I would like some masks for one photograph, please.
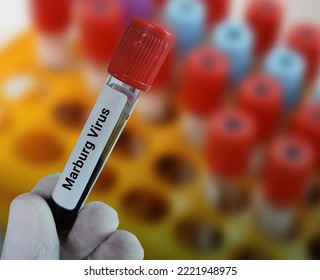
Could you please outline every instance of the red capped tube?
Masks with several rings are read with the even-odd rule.
[[[106,64],[111,58],[121,37],[120,37],[124,27],[124,16],[121,4],[117,1],[101,0],[92,0],[88,1],[82,1],[79,8],[79,15],[80,37],[81,45],[85,54],[91,61],[102,64]]]
[[[289,207],[300,201],[306,191],[309,180],[312,173],[314,160],[312,152],[309,145],[298,137],[290,136],[282,136],[274,141],[270,148],[267,158],[262,185],[262,190],[265,197],[269,203],[278,207]]]
[[[318,26],[311,23],[304,22],[296,25],[292,28],[289,34],[288,39],[288,45],[299,53],[304,57],[306,64],[306,77],[307,81],[312,81],[316,76],[318,72],[319,67],[320,51],[320,29]]]
[[[31,0],[31,9],[32,17],[34,24],[39,31],[48,34],[52,34],[61,33],[65,31],[68,27],[71,20],[72,0]]]
[[[151,85],[162,66],[163,62],[166,58],[174,40],[172,35],[161,28],[151,24],[143,20],[135,18],[132,22],[134,23],[129,26],[124,35],[118,47],[108,68],[109,73],[116,78],[123,82],[141,90],[145,91],[150,89]]]
[[[272,0],[251,0],[247,8],[245,17],[248,24],[251,28],[254,34],[255,38],[255,53],[259,56],[263,56],[272,47],[276,40],[283,20],[283,9],[282,5],[280,1]]]
[[[208,23],[211,27],[211,25],[215,25],[220,22],[227,17],[229,12],[230,2],[229,0],[205,0],[206,5],[207,7],[207,11]]]
[[[148,90],[164,61],[172,46],[174,38],[170,33],[151,23],[141,19],[133,19],[123,36],[112,59],[108,69],[110,75],[103,87],[73,150],[54,189],[49,203],[54,217],[58,232],[68,232],[72,227],[82,206],[90,192],[135,107],[142,90]]]
[[[208,46],[209,47],[204,46],[196,49],[190,53],[186,59],[181,92],[181,99],[184,106],[190,113],[200,116],[206,116],[211,113],[220,105],[227,86],[229,71],[228,61],[225,55],[219,51]]]
[[[262,140],[270,138],[275,131],[280,116],[282,101],[282,93],[281,86],[278,81],[266,74],[253,74],[249,76],[241,83],[238,94],[237,101],[239,107],[250,115],[255,122],[257,133],[257,139]]]
[[[254,123],[248,115],[239,109],[225,108],[214,114],[210,121],[205,143],[205,156],[209,170],[218,177],[226,179],[233,179],[244,174],[247,170],[251,156],[251,153],[254,147],[256,137]]]
[[[301,105],[298,109],[294,117],[293,124],[293,130],[296,135],[306,140],[312,147],[315,153],[316,159],[317,164],[320,165],[320,103],[307,102]]]

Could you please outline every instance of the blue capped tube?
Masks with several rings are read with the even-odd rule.
[[[204,5],[202,1],[194,0],[170,0],[165,4],[163,19],[166,24],[171,30],[174,34],[176,38],[177,53],[181,56],[188,52],[203,42],[205,34],[206,14],[206,10]]]
[[[211,44],[218,49],[225,53],[228,58],[230,66],[230,75],[229,79],[231,83],[235,84],[237,83],[246,76],[250,69],[252,61],[253,47],[253,38],[252,33],[249,27],[244,23],[237,21],[233,20],[229,20],[222,23],[216,27],[213,31],[211,35]]]
[[[305,75],[305,64],[303,58],[297,53],[285,47],[279,47],[275,49],[268,55],[264,64],[264,71],[277,79],[281,83],[283,91],[283,105],[285,109],[292,109],[296,105],[299,100],[300,94],[303,88]]]

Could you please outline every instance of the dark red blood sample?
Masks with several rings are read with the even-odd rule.
[[[245,79],[241,84],[239,89],[237,102],[239,107],[251,115],[252,119],[255,121],[257,132],[257,136],[259,140],[263,140],[267,138],[270,138],[275,131],[280,116],[282,101],[282,91],[281,86],[278,81],[266,74],[252,74]]]
[[[275,42],[277,38],[283,18],[283,8],[280,1],[272,0],[251,0],[247,8],[246,13],[246,20],[248,24],[252,30],[254,34],[255,40],[255,52],[257,56],[262,56],[268,52]]]
[[[307,189],[309,179],[312,172],[314,161],[312,151],[309,145],[300,138],[293,136],[282,136],[274,141],[271,146],[267,158],[262,184],[263,192],[268,202],[279,207],[288,207],[300,201],[303,197]]]
[[[186,60],[181,91],[181,99],[183,104],[187,111],[200,116],[206,116],[210,114],[219,106],[226,91],[228,79],[229,69],[228,61],[224,54],[217,50],[207,47],[200,47],[189,54]]]
[[[226,179],[232,179],[244,174],[247,170],[256,139],[254,123],[248,115],[239,109],[225,108],[214,114],[210,121],[207,136],[205,142],[205,156],[209,170],[216,176]]]
[[[319,66],[320,52],[320,29],[315,25],[311,23],[301,23],[294,26],[291,30],[288,37],[288,45],[299,53],[304,57],[306,65],[306,78],[308,81],[312,81],[318,73]]]

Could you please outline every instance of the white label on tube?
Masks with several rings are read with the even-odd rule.
[[[105,85],[102,90],[92,111],[83,129],[71,155],[61,175],[53,192],[52,196],[55,202],[60,206],[69,210],[73,210],[76,206],[83,192],[104,149],[107,142],[110,137],[123,110],[126,104],[128,99],[126,95],[117,91],[106,85]]]

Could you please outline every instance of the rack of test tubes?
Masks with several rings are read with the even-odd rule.
[[[176,36],[176,44],[157,77],[150,92],[142,95],[136,110],[122,134],[89,197],[90,201],[98,200],[109,204],[119,212],[120,227],[134,233],[143,244],[146,259],[320,259],[320,188],[319,179],[320,145],[320,84],[317,80],[320,55],[320,24],[304,18],[286,25],[290,5],[295,5],[296,1],[266,0],[243,1],[244,8],[240,17],[233,16],[237,0],[120,0],[29,0],[33,26],[9,43],[0,53],[0,225],[4,233],[10,203],[15,196],[30,191],[40,178],[54,172],[61,171],[73,148],[90,111],[108,74],[106,68],[124,29],[133,16],[144,18],[164,26]]]

